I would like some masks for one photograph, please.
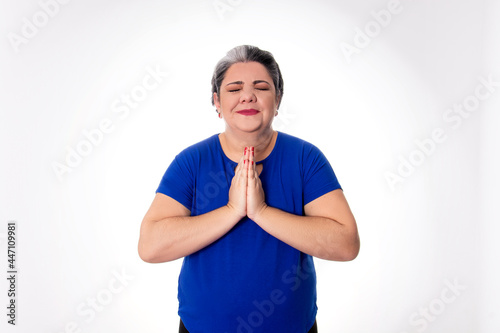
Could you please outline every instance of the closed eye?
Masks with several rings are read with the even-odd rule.
[[[254,85],[255,89],[259,90],[264,91],[270,90],[270,85],[265,81],[257,81],[253,83],[255,84]]]

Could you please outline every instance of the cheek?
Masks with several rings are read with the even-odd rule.
[[[230,98],[229,98],[225,96],[221,96],[220,101],[219,99],[220,105],[223,108],[228,108],[231,104]]]
[[[277,100],[275,96],[267,96],[267,98],[265,100],[266,105],[267,105],[271,108],[273,108],[277,106]]]
[[[239,101],[239,96],[236,95],[238,94],[231,94],[227,93],[229,94],[221,94],[221,103],[224,104],[232,104],[238,101]]]

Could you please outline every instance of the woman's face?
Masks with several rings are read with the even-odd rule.
[[[246,132],[253,132],[270,128],[277,109],[276,93],[273,81],[266,69],[263,65],[257,62],[235,63],[227,70],[223,81],[220,88],[220,99],[214,92],[214,104],[222,115],[226,122],[226,126]]]

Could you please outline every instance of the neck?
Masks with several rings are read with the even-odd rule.
[[[225,152],[227,156],[236,161],[238,161],[243,153],[245,147],[253,146],[255,153],[255,160],[260,161],[269,155],[274,145],[274,139],[277,132],[270,128],[269,128],[264,131],[258,131],[250,133],[247,132],[237,131],[226,127],[226,130],[221,135]]]

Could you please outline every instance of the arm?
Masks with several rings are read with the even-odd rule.
[[[250,158],[248,177],[247,214],[251,219],[267,232],[277,238],[291,246],[303,252],[322,259],[341,261],[353,260],[359,252],[360,242],[355,219],[341,189],[334,190],[310,202],[304,206],[305,217],[289,213],[266,205],[264,198],[264,192],[251,153]]]
[[[303,252],[322,259],[341,261],[353,260],[359,252],[360,244],[356,223],[341,189],[337,189],[318,198],[304,206],[306,216],[301,216],[288,213],[273,207],[265,206],[252,219],[268,233],[297,249]]]
[[[203,248],[215,241],[228,232],[241,218],[226,206],[221,207],[208,213],[197,216],[190,216],[190,211],[177,201],[161,193],[157,193],[150,208],[146,214],[142,222],[140,232],[140,237],[138,247],[139,255],[144,262],[157,263],[171,261],[186,256]]]
[[[180,203],[172,198],[161,193],[157,193],[141,224],[140,235],[138,247],[139,256],[146,262],[155,263],[170,261],[189,255],[205,247],[220,238],[225,234],[246,215],[246,203],[247,169],[243,168],[244,156],[241,157],[230,186],[228,204],[212,211],[198,216],[190,216],[190,211]]]

